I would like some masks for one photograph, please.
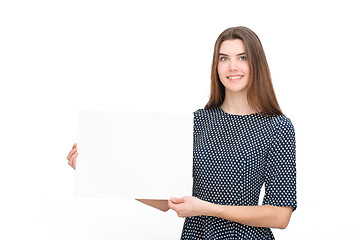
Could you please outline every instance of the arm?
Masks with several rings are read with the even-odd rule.
[[[214,204],[199,199],[195,197],[185,197],[181,198],[171,198],[168,203],[170,208],[177,212],[179,217],[199,216],[200,215],[217,217],[247,225],[258,227],[262,227],[279,228],[284,229],[288,225],[292,211],[292,207],[278,207],[269,205],[253,206],[230,206]]]
[[[217,205],[213,204],[213,205],[210,209],[210,215],[248,225],[257,227],[261,227],[278,228],[282,229],[286,228],[289,222],[291,215],[292,211],[292,207],[278,207],[269,205],[253,206],[231,206]]]

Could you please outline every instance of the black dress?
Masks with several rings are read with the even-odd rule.
[[[212,109],[199,109],[194,114],[194,141],[193,196],[206,201],[221,205],[254,206],[258,205],[261,187],[265,182],[265,194],[262,205],[285,206],[290,206],[296,209],[296,177],[295,154],[295,138],[294,129],[290,119],[284,116],[266,116],[256,113],[248,115],[235,115],[226,113],[219,107]],[[274,239],[271,228],[253,227],[211,216],[186,217],[181,238],[194,240],[199,239]]]

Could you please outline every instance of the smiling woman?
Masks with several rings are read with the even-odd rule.
[[[186,217],[183,229],[182,239],[275,239],[270,228],[287,228],[292,212],[297,208],[296,194],[295,134],[293,126],[289,118],[284,116],[277,102],[271,81],[270,73],[262,46],[256,34],[246,27],[236,27],[225,30],[218,38],[215,44],[211,76],[211,91],[210,98],[204,109],[199,109],[194,113],[193,196],[187,196],[180,198],[171,198],[168,202],[169,207],[178,213],[178,217]],[[258,206],[260,191],[265,184],[265,194],[262,205]]]
[[[296,193],[295,136],[293,124],[282,112],[277,102],[271,81],[270,73],[262,46],[256,34],[246,27],[236,27],[225,30],[218,38],[215,44],[211,76],[211,91],[210,98],[204,109],[197,110],[194,114],[193,187],[193,196],[187,196],[180,198],[170,198],[167,205],[176,212],[179,217],[186,217],[181,239],[185,240],[210,239],[275,239],[270,228],[287,228],[292,212],[297,208]],[[76,143],[68,155],[68,164],[75,169],[78,153]],[[265,194],[262,205],[258,205],[261,187],[265,184]],[[142,199],[141,202],[152,205],[152,201]],[[159,208],[167,211],[167,206],[162,204]]]
[[[248,103],[251,108],[256,111],[273,115],[283,115],[276,98],[271,79],[270,71],[267,62],[264,50],[260,41],[256,34],[251,30],[245,27],[238,27],[236,28],[230,28],[221,33],[215,44],[211,74],[211,91],[210,98],[205,108],[209,109],[218,106],[224,102],[226,87],[223,81],[227,74],[232,75],[234,70],[241,71],[246,79],[247,83],[246,88],[246,95],[247,101],[241,101]],[[237,67],[241,69],[230,69],[230,67]],[[231,59],[227,54],[232,54]]]

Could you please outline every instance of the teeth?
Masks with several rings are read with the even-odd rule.
[[[228,77],[228,79],[233,80],[242,78],[244,76],[237,76],[233,77]]]

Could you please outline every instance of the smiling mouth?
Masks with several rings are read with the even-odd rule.
[[[237,76],[230,76],[232,77],[228,76],[227,78],[230,80],[234,80],[243,78],[244,75],[239,75]]]

